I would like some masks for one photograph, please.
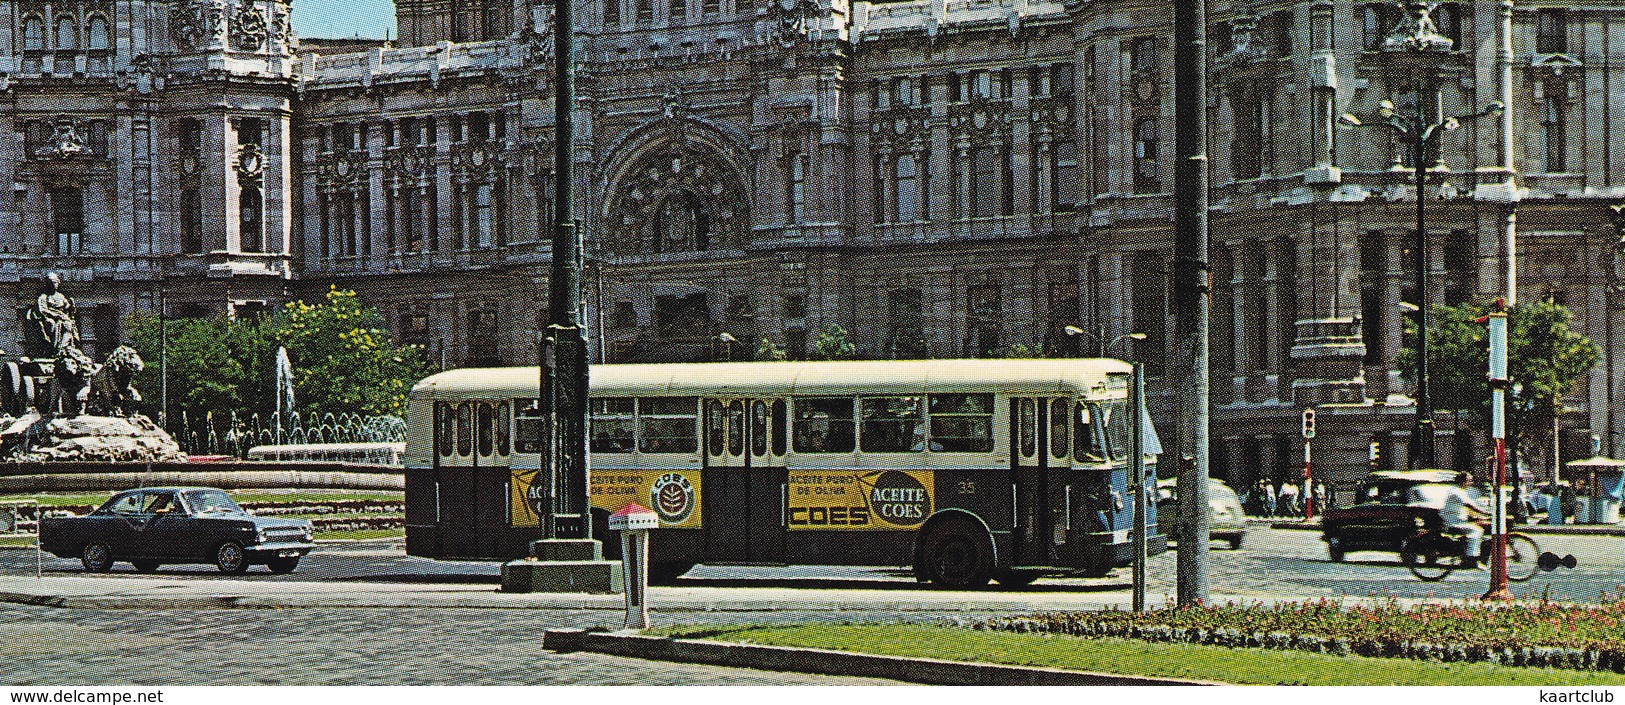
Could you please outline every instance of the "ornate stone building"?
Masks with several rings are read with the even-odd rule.
[[[1058,3],[1028,0],[578,0],[577,205],[588,237],[587,294],[595,355],[610,361],[749,356],[762,338],[801,356],[827,324],[844,326],[865,357],[969,356],[1028,350],[1096,355],[1125,332],[1145,332],[1133,353],[1148,364],[1163,414],[1172,330],[1167,282],[1172,243],[1173,76],[1168,4],[1131,0]],[[0,0],[0,219],[0,274],[21,307],[46,269],[62,270],[80,302],[88,344],[100,353],[118,341],[122,316],[163,307],[169,316],[256,312],[334,285],[354,288],[385,313],[395,333],[446,366],[531,363],[545,294],[552,138],[550,5],[533,1],[397,2],[398,43],[295,41],[281,0]],[[1435,302],[1502,296],[1512,275],[1520,298],[1554,297],[1575,309],[1581,327],[1607,351],[1564,417],[1571,441],[1596,430],[1609,452],[1625,453],[1621,359],[1607,207],[1625,196],[1625,141],[1625,2],[1444,2],[1430,16],[1450,46],[1419,63],[1383,46],[1408,20],[1399,6],[1350,0],[1210,2],[1215,473],[1239,483],[1298,472],[1297,411],[1320,406],[1317,463],[1336,481],[1364,473],[1373,446],[1381,466],[1402,466],[1414,405],[1391,363],[1401,343],[1399,302],[1410,297],[1415,194],[1405,166],[1418,156],[1385,129],[1337,129],[1337,114],[1373,115],[1382,101],[1454,116],[1503,99],[1511,110],[1446,133],[1421,158],[1442,164],[1426,196]],[[1485,435],[1440,415],[1439,458],[1476,464]]]

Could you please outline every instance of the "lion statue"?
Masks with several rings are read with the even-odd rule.
[[[91,377],[86,403],[88,413],[107,416],[129,416],[135,414],[135,404],[141,401],[141,396],[131,385],[134,376],[143,370],[144,364],[138,353],[131,347],[121,345],[111,352],[102,366]]]

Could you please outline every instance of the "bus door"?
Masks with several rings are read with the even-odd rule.
[[[1050,517],[1045,497],[1048,484],[1042,434],[1043,428],[1040,415],[1044,410],[1034,397],[1017,397],[1011,399],[1011,456],[1013,511],[1012,541],[1013,549],[1011,564],[1017,566],[1046,565],[1051,563],[1048,548]]]
[[[438,492],[439,535],[441,552],[445,558],[477,557],[479,553],[476,517],[479,511],[478,494],[475,490],[475,423],[479,402],[465,401],[447,403],[451,447],[449,455],[439,457],[435,473]]]
[[[494,402],[484,401],[476,403],[475,410],[473,489],[474,503],[479,511],[473,513],[472,522],[480,543],[477,548],[481,557],[503,557],[499,544],[508,531],[509,520],[508,486],[511,481],[509,468],[511,419],[509,401],[501,400]]]
[[[750,560],[750,536],[751,519],[749,465],[746,453],[745,430],[746,400],[709,398],[704,401],[704,445],[705,465],[702,471],[702,498],[708,547],[707,560],[722,562],[746,562]]]
[[[705,464],[702,480],[708,560],[722,562],[760,562],[783,560],[783,501],[786,478],[782,452],[775,455],[771,432],[773,407],[784,403],[774,400],[713,398],[705,400]]]

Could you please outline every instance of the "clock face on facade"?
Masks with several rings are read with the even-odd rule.
[[[241,162],[242,168],[245,172],[252,173],[259,173],[261,165],[261,159],[259,155],[251,153],[243,156]]]
[[[1156,86],[1151,80],[1142,80],[1136,83],[1135,89],[1137,96],[1142,100],[1150,100],[1156,93]]]
[[[486,160],[486,157],[483,151],[476,150],[470,155],[470,159],[473,165],[477,167],[483,166]]]

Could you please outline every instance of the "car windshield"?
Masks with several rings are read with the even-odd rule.
[[[244,512],[225,492],[218,490],[195,490],[184,493],[184,498],[187,504],[195,514],[201,514],[227,512],[243,513]]]

